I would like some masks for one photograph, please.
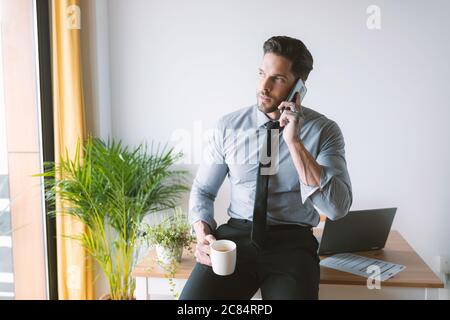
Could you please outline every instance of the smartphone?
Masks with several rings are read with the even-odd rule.
[[[295,99],[295,93],[299,92],[301,103],[307,91],[307,90],[301,78],[299,78],[288,96],[287,100],[285,101],[291,102],[295,102],[294,97]]]

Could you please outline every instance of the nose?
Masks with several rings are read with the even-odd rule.
[[[267,78],[262,78],[260,82],[259,89],[261,90],[259,90],[262,94],[267,95],[270,93],[271,89],[271,84],[269,79]]]

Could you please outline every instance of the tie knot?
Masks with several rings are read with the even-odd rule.
[[[275,129],[279,129],[280,127],[279,121],[270,121],[266,123],[266,127],[268,130]]]

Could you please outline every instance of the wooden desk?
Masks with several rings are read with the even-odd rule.
[[[320,299],[438,299],[438,288],[445,287],[442,282],[425,263],[397,231],[391,231],[387,240],[386,247],[382,250],[363,252],[357,252],[356,254],[405,265],[406,269],[402,271],[394,277],[381,283],[381,289],[375,289],[371,290],[367,288],[367,278],[362,277],[321,266]],[[161,298],[165,295],[169,296],[168,280],[164,278],[164,271],[155,261],[156,253],[152,249],[147,256],[138,263],[132,275],[137,278],[137,286],[136,295],[138,299],[149,299],[150,295],[156,295],[151,298]],[[185,251],[177,273],[175,277],[176,290],[180,293],[195,264],[195,258]],[[319,237],[323,229],[314,229],[314,234]],[[259,292],[254,298],[260,298]]]

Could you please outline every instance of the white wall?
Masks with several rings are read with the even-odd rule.
[[[86,124],[88,132],[95,136],[107,139],[111,134],[111,113],[110,88],[109,37],[108,33],[107,0],[81,0],[81,7],[83,8],[82,21],[82,31],[81,33],[84,89],[84,94],[86,109]]]
[[[398,213],[394,225],[433,269],[436,255],[450,253],[450,197],[449,142],[450,130],[447,124],[449,119],[450,45],[450,2],[445,0],[425,1],[373,0],[319,1],[227,1],[195,0],[190,1],[108,0],[112,135],[130,144],[153,140],[168,142],[174,131],[183,127],[193,133],[196,120],[206,127],[220,116],[255,102],[256,72],[261,60],[263,41],[273,35],[289,35],[303,40],[314,56],[315,64],[307,84],[309,91],[303,103],[337,121],[345,135],[347,159],[354,192],[353,209],[398,206]],[[377,4],[381,10],[381,30],[369,30],[366,25],[368,5]],[[217,199],[216,210],[220,222],[224,222],[228,198],[228,185],[224,186]]]

